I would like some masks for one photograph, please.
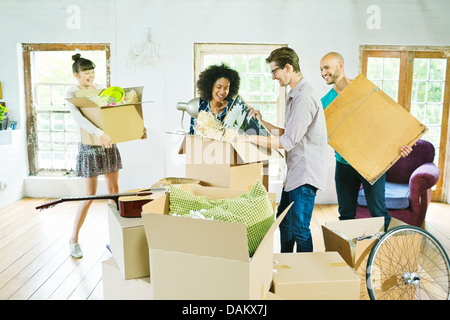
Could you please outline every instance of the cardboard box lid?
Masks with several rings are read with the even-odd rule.
[[[412,146],[428,129],[408,112],[364,76],[360,73],[324,111],[326,119],[329,145],[348,161],[369,183],[374,184],[400,157],[400,148],[405,145]]]
[[[87,97],[96,96],[100,94],[104,89],[92,89],[80,90],[76,91],[76,98],[66,98],[66,100],[70,102],[76,106],[80,108],[91,108],[95,107],[100,109],[107,108],[119,107],[123,106],[140,104],[145,103],[152,102],[154,101],[148,101],[142,102],[143,86],[139,86],[141,87],[122,88],[126,91],[131,90],[131,89],[135,90],[138,96],[138,102],[125,104],[121,104],[112,106],[99,106],[94,102]]]
[[[169,194],[143,205],[142,217],[149,248],[152,249],[161,249],[171,251],[238,260],[245,262],[249,262],[248,244],[246,227],[244,224],[222,221],[197,219],[186,217],[174,216],[168,215],[169,205]],[[263,238],[253,256],[257,256],[264,246],[272,239],[272,235],[283,219],[290,207],[290,205],[273,223]],[[247,191],[222,188],[215,188],[218,192],[214,195],[218,198],[220,189],[220,198],[225,198],[234,197],[238,193],[242,194]]]
[[[208,143],[217,143],[220,150],[224,150],[224,147],[228,147],[239,156],[243,163],[249,163],[267,161],[267,160],[283,158],[283,156],[279,150],[270,148],[260,147],[252,143],[245,141],[241,141],[230,143],[223,141],[214,140],[209,138],[205,138],[193,135],[189,135],[184,138],[179,150],[178,154],[186,154],[188,149],[204,141]]]

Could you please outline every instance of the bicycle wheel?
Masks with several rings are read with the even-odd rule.
[[[372,300],[448,300],[450,287],[450,265],[448,255],[440,243],[428,232],[418,227],[405,225],[393,228],[380,237],[371,250],[367,263],[366,274],[366,282],[369,295]]]

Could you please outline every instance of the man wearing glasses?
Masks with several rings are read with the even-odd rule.
[[[326,124],[322,106],[320,100],[309,83],[304,79],[299,66],[299,59],[294,49],[283,47],[272,51],[266,61],[270,67],[273,79],[278,81],[281,86],[289,86],[291,90],[288,95],[286,104],[285,127],[280,128],[264,121],[259,110],[251,109],[253,116],[263,123],[273,136],[269,137],[253,135],[240,138],[262,146],[286,150],[286,156],[287,172],[278,209],[279,215],[291,202],[295,202],[280,225],[281,252],[293,252],[295,242],[297,252],[313,252],[313,247],[310,229],[310,224],[316,193],[318,189],[324,190],[327,178],[327,155]]]

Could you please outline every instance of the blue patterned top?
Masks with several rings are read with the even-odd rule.
[[[216,116],[216,117],[219,121],[223,122],[224,119],[229,109],[233,103],[234,99],[230,99],[226,106],[222,111],[221,114]],[[200,98],[199,106],[199,110],[197,111],[204,111],[212,113],[209,101],[201,99]],[[190,126],[190,130],[189,134],[193,135],[194,133],[195,119],[191,117]]]

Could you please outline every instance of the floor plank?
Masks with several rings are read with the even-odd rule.
[[[42,211],[36,211],[35,206],[51,199],[37,198],[24,198],[13,205],[0,210],[0,300],[99,300],[103,299],[102,276],[102,262],[112,256],[106,247],[109,241],[106,199],[94,201],[80,233],[80,241],[84,254],[83,259],[74,259],[70,256],[68,244],[77,202],[67,202]],[[432,203],[428,211],[424,228],[434,235],[450,255],[450,204]],[[338,221],[337,205],[317,204],[314,209],[311,225],[314,247],[314,251],[324,251],[324,247],[321,226],[328,221]],[[279,252],[279,231],[274,234],[274,252]]]

